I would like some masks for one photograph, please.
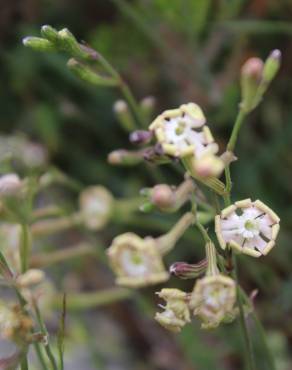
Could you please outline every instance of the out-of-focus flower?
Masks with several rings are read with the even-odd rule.
[[[205,125],[206,121],[205,117],[200,107],[194,103],[182,104],[178,109],[164,111],[161,115],[158,116],[150,126],[150,130],[154,132],[158,141],[162,146],[165,153],[171,156],[180,157],[184,157],[192,155],[197,159],[207,154],[215,154],[218,150],[218,146],[215,142],[209,128]]]
[[[18,193],[21,189],[23,184],[21,180],[18,175],[14,173],[9,173],[11,174],[6,174],[0,177],[0,196],[3,197],[8,196],[12,196]]]
[[[84,190],[80,195],[80,200],[79,198],[80,206],[80,212],[86,227],[92,230],[100,230],[106,225],[110,218],[112,212],[114,200],[110,192],[105,188],[101,186],[91,186]]]
[[[10,307],[6,304],[4,302],[0,302],[0,335],[5,339],[10,340],[18,344],[22,344],[28,341],[31,336],[31,331],[33,324],[32,320],[26,315],[22,311],[20,307],[16,305],[12,307]]]
[[[18,276],[16,280],[17,285],[21,288],[25,288],[36,285],[40,283],[44,280],[45,276],[45,274],[42,270],[36,269],[29,269],[24,273]]]
[[[216,328],[225,318],[230,316],[233,310],[236,298],[236,285],[234,280],[226,276],[219,274],[214,275],[210,275],[198,280],[191,295],[190,303],[190,307],[193,311],[194,315],[199,317],[202,321],[202,328]]]
[[[176,332],[180,332],[182,327],[187,323],[191,321],[190,317],[190,313],[188,305],[188,294],[178,289],[166,288],[157,293],[158,296],[166,301],[166,306],[160,305],[164,310],[163,312],[158,312],[155,316],[155,320],[159,322],[162,326],[171,331]]]
[[[274,247],[276,238],[280,228],[279,224],[280,220],[278,216],[268,207],[259,200],[253,202],[249,199],[245,199],[234,204],[222,210],[221,214],[216,216],[215,221],[215,229],[219,243],[224,250],[228,245],[241,253],[244,253],[256,257],[263,255],[265,255]]]
[[[170,277],[163,264],[162,259],[154,239],[152,238],[141,238],[137,235],[133,233],[126,233],[117,237],[113,240],[112,244],[108,250],[108,255],[111,266],[117,276],[116,282],[120,285],[135,287],[139,287],[159,283],[165,281]]]

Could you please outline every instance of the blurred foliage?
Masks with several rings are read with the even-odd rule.
[[[0,56],[0,111],[1,133],[8,134],[22,132],[47,147],[52,163],[83,184],[104,184],[117,196],[136,196],[142,187],[153,185],[160,180],[175,184],[181,180],[177,172],[165,167],[159,173],[152,168],[145,172],[145,166],[122,169],[109,166],[106,161],[107,153],[116,148],[131,148],[127,136],[119,126],[112,111],[112,105],[119,96],[116,91],[88,86],[76,79],[66,68],[64,56],[33,53],[22,46],[21,39],[26,34],[37,35],[42,24],[51,24],[57,28],[68,27],[76,36],[104,54],[129,82],[138,98],[153,95],[157,100],[157,113],[187,101],[193,101],[201,104],[223,150],[236,114],[239,97],[239,73],[241,64],[250,56],[266,57],[270,50],[278,48],[283,52],[283,65],[264,102],[249,118],[242,130],[237,151],[240,160],[232,166],[234,185],[234,198],[259,198],[273,208],[282,218],[282,228],[278,245],[268,257],[259,261],[244,257],[240,258],[241,281],[248,292],[258,287],[261,291],[256,299],[256,306],[269,334],[269,343],[277,358],[277,370],[292,369],[287,349],[292,346],[291,305],[292,259],[291,239],[292,229],[292,186],[292,103],[291,63],[292,59],[292,3],[288,0],[137,0],[133,1],[111,0],[70,0],[37,0],[5,1],[1,3],[0,26],[1,51]],[[87,315],[75,314],[85,324],[81,327],[76,324],[72,341],[79,342],[88,362],[100,369],[236,369],[241,369],[240,352],[242,345],[236,324],[215,333],[201,333],[197,327],[185,329],[178,338],[171,336],[152,321],[153,288],[141,293],[137,292],[132,301],[114,305],[94,315],[94,325]],[[112,281],[108,272],[91,261],[86,259],[86,273],[82,261],[78,262],[71,273],[86,279],[85,287],[109,285]],[[188,239],[180,243],[171,256],[173,260],[193,261],[200,257],[200,248],[189,243]],[[159,227],[153,219],[147,227],[147,217],[125,226],[127,230],[135,228],[143,233],[156,233]],[[99,237],[105,246],[117,232],[125,229],[114,224]],[[164,229],[171,217],[157,214],[156,219]],[[258,369],[265,370],[265,362],[257,346]],[[68,356],[74,353],[69,344]],[[97,339],[93,342],[89,340],[92,335]]]

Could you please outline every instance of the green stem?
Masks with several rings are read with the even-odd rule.
[[[21,370],[27,370],[29,369],[28,365],[27,356],[27,350],[25,350],[23,356],[22,360],[21,361]]]
[[[26,224],[21,224],[21,233],[20,252],[21,272],[23,273],[27,271],[29,267],[29,263],[30,245],[30,230],[28,225]]]
[[[247,114],[244,110],[240,109],[237,116],[229,141],[227,145],[227,150],[233,152],[235,147],[239,132],[243,122]]]
[[[41,315],[40,311],[35,301],[34,303],[34,307],[37,319],[41,330],[43,334],[43,335],[48,337],[49,335],[44,322]],[[45,350],[54,370],[58,370],[58,367],[50,346],[49,341],[48,342],[46,345],[44,345]]]
[[[126,82],[125,82],[121,76],[115,69],[103,56],[99,54],[98,56],[98,60],[102,65],[107,72],[115,79],[118,81],[118,85],[121,91],[129,105],[138,123],[138,126],[143,127],[144,125],[144,118],[142,114],[138,103],[135,98]]]
[[[68,310],[81,310],[95,308],[97,307],[114,303],[118,301],[127,299],[131,297],[133,293],[131,290],[123,288],[110,288],[112,289],[93,291],[95,292],[81,293],[69,293],[66,298],[66,306]],[[62,297],[59,295],[57,295],[53,302],[55,307],[60,308]]]
[[[235,256],[233,254],[233,263],[234,265],[233,276],[236,281],[237,287],[237,301],[239,309],[239,315],[241,330],[242,331],[245,343],[246,351],[245,350],[247,366],[249,370],[256,370],[254,359],[252,344],[252,343],[249,331],[247,325],[246,319],[243,306],[242,297],[240,293],[240,286],[238,280],[237,264]]]
[[[267,342],[265,331],[255,311],[252,306],[253,306],[249,298],[244,291],[240,287],[240,294],[247,304],[249,306],[251,306],[251,314],[257,330],[258,335],[260,336],[261,342],[263,345],[263,349],[265,353],[265,358],[266,358],[269,365],[270,370],[276,370],[274,359]]]

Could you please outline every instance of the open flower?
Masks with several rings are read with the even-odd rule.
[[[188,305],[188,294],[178,289],[165,288],[156,294],[167,302],[165,306],[159,305],[165,310],[162,312],[158,312],[155,316],[155,320],[159,322],[162,326],[171,331],[176,332],[180,332],[182,327],[187,323],[191,321],[190,317],[190,313]]]
[[[219,243],[224,250],[227,244],[241,253],[244,253],[256,257],[267,254],[275,245],[275,240],[279,231],[279,217],[268,207],[259,200],[253,202],[249,199],[244,199],[246,200],[239,201],[223,210],[220,215],[217,215],[215,219],[215,229]]]
[[[150,130],[154,132],[158,141],[162,146],[165,153],[171,156],[184,157],[192,155],[198,159],[202,156],[208,154],[215,154],[218,150],[218,146],[215,142],[209,128],[206,125],[206,119],[200,107],[194,103],[182,104],[178,109],[164,111],[161,115],[158,116],[150,126]]]
[[[81,193],[79,201],[81,214],[85,225],[88,229],[95,230],[100,230],[105,226],[109,219],[111,215],[114,200],[110,192],[105,188],[101,186],[91,186],[86,189]]]
[[[226,276],[219,274],[205,276],[204,278],[197,280],[193,291],[191,295],[190,304],[190,308],[194,310],[194,315],[199,317],[202,321],[202,328],[215,328],[227,317],[229,317],[233,310],[236,298],[236,285],[234,280]]]
[[[165,269],[162,259],[154,239],[149,237],[144,239],[133,233],[125,233],[115,238],[112,243],[108,251],[108,254],[111,266],[117,276],[116,282],[120,285],[135,287],[139,287],[158,283],[166,281],[169,277],[168,273]]]

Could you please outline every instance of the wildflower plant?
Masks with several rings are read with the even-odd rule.
[[[34,149],[43,154],[36,166],[39,170],[30,175],[21,177],[12,171],[0,177],[0,209],[1,219],[0,232],[5,242],[0,251],[0,272],[2,281],[16,293],[14,303],[0,301],[0,325],[1,335],[15,343],[17,348],[13,361],[19,362],[22,370],[29,369],[28,352],[33,345],[42,370],[61,370],[65,367],[63,357],[66,307],[89,307],[93,304],[104,304],[130,296],[129,290],[122,288],[113,288],[101,293],[93,292],[90,298],[73,294],[63,298],[52,289],[45,288],[49,281],[43,271],[44,267],[76,257],[95,254],[89,238],[79,245],[45,255],[35,252],[34,246],[43,238],[62,232],[70,228],[85,228],[89,234],[102,230],[109,222],[125,223],[132,214],[158,212],[176,214],[178,220],[161,236],[141,236],[129,231],[115,237],[107,251],[108,262],[116,278],[116,284],[124,287],[137,288],[168,282],[171,274],[181,279],[191,279],[195,282],[191,291],[186,292],[176,288],[164,287],[156,294],[161,301],[160,309],[155,315],[155,320],[167,330],[179,332],[194,319],[200,321],[202,329],[212,329],[239,319],[245,340],[248,370],[255,370],[250,330],[247,323],[249,313],[259,325],[252,303],[240,286],[236,265],[237,254],[241,253],[254,257],[265,257],[276,244],[280,220],[276,213],[259,200],[233,200],[230,165],[237,159],[235,151],[240,129],[247,115],[259,105],[280,66],[281,53],[274,49],[265,62],[257,58],[250,58],[244,65],[241,72],[241,100],[238,114],[225,150],[222,154],[212,132],[213,126],[208,123],[201,107],[192,101],[175,108],[166,110],[152,121],[155,104],[154,98],[149,96],[138,102],[127,84],[111,64],[99,53],[88,46],[80,43],[68,29],[57,30],[50,26],[42,26],[41,37],[26,37],[23,41],[24,45],[36,51],[49,52],[64,52],[68,57],[68,67],[77,77],[93,85],[119,89],[124,97],[114,104],[114,111],[123,130],[130,134],[130,142],[139,147],[135,150],[115,149],[108,157],[109,164],[131,166],[150,162],[154,165],[179,163],[184,173],[178,187],[165,182],[141,190],[141,194],[130,199],[118,199],[107,189],[99,185],[83,188],[58,170],[49,167],[46,151],[35,145]],[[186,232],[190,235],[199,234],[204,242],[205,258],[194,263],[174,262],[168,270],[163,259],[174,248]],[[38,195],[56,184],[79,191],[79,204],[75,209],[65,212],[57,203],[44,207],[37,206]],[[45,321],[45,305],[62,305],[59,340],[54,342],[49,335]],[[45,289],[50,300],[43,304],[41,297]],[[21,159],[20,149],[14,148],[13,156]],[[267,353],[270,363],[270,369],[274,369],[272,357]],[[26,143],[23,139],[20,146],[23,154]],[[214,205],[210,198],[210,192],[216,201]],[[217,238],[213,238],[213,228]]]

